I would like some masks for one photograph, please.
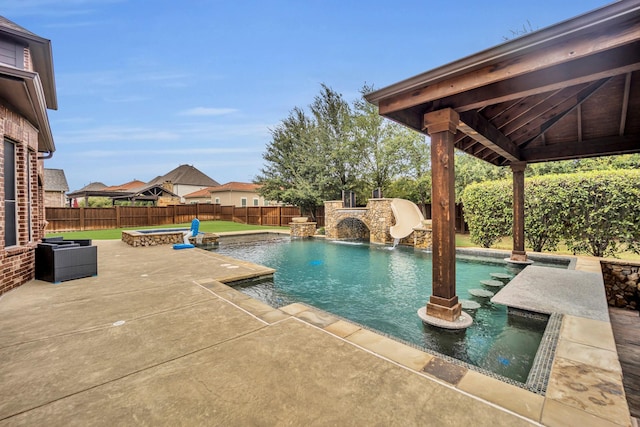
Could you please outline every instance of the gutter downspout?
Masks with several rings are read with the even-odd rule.
[[[42,160],[51,159],[53,155],[54,152],[52,151],[48,151],[46,155],[40,156],[37,157],[38,160]]]

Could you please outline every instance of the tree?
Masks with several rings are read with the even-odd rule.
[[[267,166],[261,169],[261,174],[254,180],[261,185],[260,194],[269,200],[276,200],[289,204],[299,206],[304,213],[314,216],[315,208],[323,202],[323,192],[325,169],[317,142],[317,126],[300,108],[294,108],[290,115],[271,131],[272,140],[267,146],[263,158],[267,162]]]
[[[320,176],[318,178],[323,180],[326,185],[322,190],[324,195],[329,199],[340,199],[342,191],[350,191],[356,189],[363,158],[363,153],[354,137],[354,117],[349,105],[340,94],[322,83],[320,94],[315,97],[310,109],[315,120],[317,143],[326,165],[324,177]]]
[[[378,108],[364,99],[364,95],[372,91],[374,87],[365,84],[360,91],[363,96],[354,102],[356,147],[364,153],[362,175],[362,180],[369,190],[378,188],[382,189],[383,194],[387,194],[393,180],[403,176],[411,176],[414,170],[429,169],[428,163],[429,159],[428,154],[417,159],[418,153],[423,154],[421,148],[425,146],[424,141],[424,136],[401,125],[394,123],[379,115]],[[415,161],[425,162],[416,166]],[[430,187],[426,190],[430,193]]]
[[[265,166],[254,181],[262,185],[260,192],[266,198],[297,205],[310,215],[325,200],[340,199],[342,191],[355,191],[359,196],[359,200],[366,200],[373,189],[379,187],[385,191],[396,178],[413,174],[424,182],[425,171],[428,171],[428,147],[424,143],[424,136],[380,117],[376,108],[362,98],[355,101],[352,108],[341,95],[322,83],[320,92],[309,106],[310,114],[297,107],[290,112],[289,116],[271,131],[272,139],[263,155]],[[366,85],[361,89],[362,95],[372,89]],[[425,188],[418,200],[426,200]]]

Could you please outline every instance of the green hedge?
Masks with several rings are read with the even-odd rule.
[[[525,238],[529,247],[536,251],[555,250],[560,242],[565,242],[574,253],[585,253],[596,256],[613,256],[625,250],[640,252],[640,171],[632,170],[598,171],[571,174],[539,176],[525,180]],[[493,181],[469,185],[463,193],[463,203],[472,241],[488,248],[503,236],[512,234],[512,181]]]

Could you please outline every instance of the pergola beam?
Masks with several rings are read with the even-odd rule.
[[[433,108],[438,109],[448,105],[453,107],[459,113],[542,93],[553,91],[573,86],[640,70],[640,41],[613,50],[577,60],[571,63],[565,63],[541,70],[535,70],[526,75],[491,84],[460,94],[453,95],[433,102]]]
[[[484,146],[513,162],[519,161],[519,150],[505,135],[480,114],[473,111],[460,113],[460,121],[458,125],[458,129],[466,134],[471,138],[477,141]]]
[[[543,48],[539,45],[530,47],[537,50],[530,52],[517,52],[521,55],[504,62],[502,67],[498,68],[491,64],[475,70],[439,81],[424,87],[415,89],[382,99],[378,103],[380,114],[384,115],[396,111],[463,93],[469,93],[475,89],[493,85],[500,82],[531,74],[532,70],[546,72],[551,68],[574,62],[607,53],[618,48],[633,45],[640,37],[640,29],[636,25],[621,25],[611,28],[607,34],[589,33],[562,43],[552,44],[553,40],[547,41],[550,45]],[[469,109],[480,108],[475,106]]]
[[[580,158],[625,154],[640,153],[640,137],[614,137],[604,138],[597,140],[590,140],[579,142],[568,143],[529,147],[520,151],[522,160],[530,163],[547,161],[566,160]]]

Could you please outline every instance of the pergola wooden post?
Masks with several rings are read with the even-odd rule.
[[[429,113],[424,116],[423,126],[431,138],[432,182],[432,233],[433,238],[432,251],[432,294],[426,306],[427,315],[452,322],[458,319],[461,313],[461,305],[456,294],[455,207],[454,139],[459,121],[459,115],[453,109],[444,109]]]
[[[513,176],[513,248],[510,259],[517,262],[527,262],[527,255],[525,249],[524,235],[525,231],[524,220],[524,172],[527,166],[526,162],[514,162],[510,165]]]

